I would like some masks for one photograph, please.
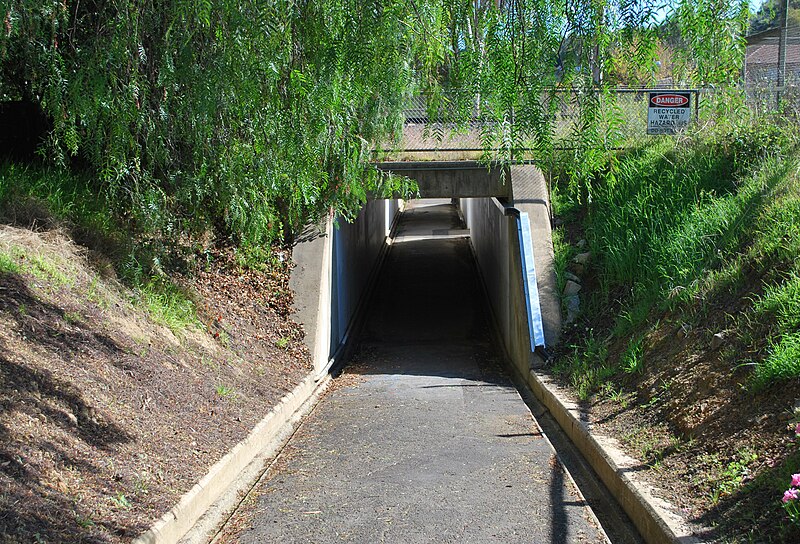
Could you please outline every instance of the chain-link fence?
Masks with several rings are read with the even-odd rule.
[[[688,96],[689,102],[683,105],[693,123],[700,117],[713,122],[714,108],[709,107],[704,116],[700,113],[715,102],[728,100],[731,95],[725,92],[745,93],[744,103],[755,115],[779,117],[783,121],[800,119],[800,75],[796,81],[789,80],[779,88],[774,81],[752,81],[738,89],[614,89],[592,94],[576,90],[549,91],[541,97],[542,127],[548,127],[545,132],[548,142],[541,142],[541,131],[537,134],[514,133],[516,124],[513,119],[497,120],[481,103],[480,97],[458,100],[447,95],[435,97],[436,102],[429,109],[429,97],[417,95],[411,99],[405,113],[405,123],[400,141],[387,142],[383,147],[391,157],[407,160],[454,160],[479,158],[483,153],[509,149],[513,158],[529,158],[538,148],[569,149],[585,145],[601,145],[607,148],[625,148],[635,146],[652,137],[648,132],[649,92]],[[587,115],[592,115],[592,123],[588,122]]]
[[[744,84],[747,91],[748,105],[759,114],[792,116],[796,120],[800,105],[800,26],[791,19],[786,26],[768,29],[751,35],[746,38],[746,52],[743,73]]]
[[[453,160],[478,157],[484,150],[493,151],[510,148],[515,156],[522,157],[542,148],[569,149],[579,146],[591,138],[607,147],[628,147],[647,137],[648,121],[648,93],[653,89],[617,89],[598,93],[590,93],[574,90],[549,91],[540,97],[536,111],[540,127],[547,127],[546,131],[515,133],[517,124],[511,118],[497,119],[486,109],[482,107],[480,97],[458,100],[447,95],[436,96],[434,105],[428,102],[433,99],[423,95],[411,98],[405,113],[405,123],[400,141],[390,142],[383,148],[402,154],[408,158]],[[696,115],[699,95],[697,90],[682,90],[691,100],[687,106],[692,116]],[[543,142],[541,137],[542,132],[549,141]],[[592,115],[593,122],[588,122],[587,115]],[[586,130],[591,125],[594,130]]]

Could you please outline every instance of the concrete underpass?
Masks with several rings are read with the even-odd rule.
[[[313,330],[319,340],[321,329],[328,330],[332,352],[347,335],[355,352],[343,374],[303,423],[255,488],[255,502],[246,515],[240,542],[510,542],[545,543],[607,542],[606,534],[550,443],[552,421],[537,422],[508,373],[507,355],[491,325],[498,312],[491,308],[467,230],[458,208],[449,199],[412,201],[406,205],[381,256],[382,264],[362,305],[344,303],[333,294],[330,315]],[[613,542],[638,542],[624,520],[605,511],[598,514],[609,527]],[[337,262],[344,267],[344,248],[330,247],[332,291],[353,293],[356,286],[336,279]],[[384,213],[395,217],[395,210],[385,202],[371,204],[380,214],[369,223],[379,230],[390,228]],[[336,326],[344,307],[361,316],[357,327]],[[370,239],[370,230],[336,233],[345,240]],[[602,490],[592,489],[595,504],[607,502]],[[562,460],[575,454],[559,451]],[[363,248],[349,255],[370,253]]]

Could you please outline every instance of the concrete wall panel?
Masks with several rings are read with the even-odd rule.
[[[402,200],[369,200],[351,224],[339,217],[331,230],[331,255],[330,330],[328,355],[329,359],[345,340],[359,307],[363,304],[371,281],[387,248],[386,239],[400,209]]]
[[[466,223],[470,230],[471,240],[498,334],[508,357],[524,375],[529,371],[531,359],[530,339],[517,231],[516,218],[504,214],[491,198],[460,199],[459,203]]]

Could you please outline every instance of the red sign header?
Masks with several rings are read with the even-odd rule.
[[[689,97],[684,95],[669,93],[671,94],[655,94],[651,96],[651,107],[687,107],[689,103]]]

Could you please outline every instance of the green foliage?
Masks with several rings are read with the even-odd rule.
[[[615,338],[632,338],[618,361],[594,363],[600,370],[617,365],[628,373],[640,370],[646,353],[641,339],[649,320],[660,310],[685,311],[685,320],[703,319],[708,305],[720,297],[747,297],[754,291],[763,293],[728,319],[748,353],[763,353],[753,361],[739,361],[755,367],[752,384],[759,389],[800,376],[800,262],[800,187],[796,181],[800,167],[796,153],[797,129],[744,119],[740,122],[719,123],[708,131],[676,139],[661,139],[619,155],[616,171],[597,182],[591,203],[584,203],[583,221],[600,289],[586,307],[603,309],[614,303],[616,319],[611,332]],[[562,209],[573,209],[562,200],[580,198],[569,191],[569,179],[564,176],[556,186]],[[586,350],[575,347],[573,357]],[[572,364],[580,373],[586,371]]]
[[[138,287],[135,291],[137,299],[133,303],[142,303],[149,313],[151,317],[155,322],[169,327],[173,332],[177,333],[189,327],[199,326],[199,321],[197,317],[194,304],[188,296],[178,286],[166,279],[154,278]]]
[[[10,255],[4,252],[0,252],[0,274],[12,274],[19,273],[21,269],[19,265],[12,255]]]
[[[766,360],[759,364],[756,369],[755,380],[755,386],[759,388],[791,379],[800,377],[800,333],[795,332],[782,335],[778,341],[773,341],[771,347],[769,355]]]
[[[463,125],[476,113],[482,120],[485,159],[506,163],[528,157],[545,164],[552,161],[556,113],[564,100],[577,110],[570,170],[579,193],[590,199],[600,180],[614,173],[621,115],[602,75],[624,59],[630,70],[655,74],[657,50],[663,44],[656,6],[644,1],[581,0],[564,4],[543,0],[516,0],[512,2],[315,0],[308,2],[246,0],[66,2],[62,0],[0,1],[5,27],[0,34],[0,97],[5,100],[25,99],[40,103],[54,125],[41,155],[58,168],[88,167],[90,194],[100,195],[156,260],[178,243],[212,234],[217,243],[236,245],[250,262],[262,259],[267,245],[277,240],[288,241],[307,223],[333,208],[349,219],[369,195],[406,194],[412,187],[405,181],[379,173],[369,165],[373,149],[400,131],[405,100],[419,90],[429,91],[428,109]],[[679,32],[683,84],[727,84],[740,69],[744,4],[733,0],[685,0],[667,15]],[[158,272],[159,262],[147,266]]]
[[[771,343],[768,356],[756,369],[755,383],[758,388],[772,383],[800,377],[800,269],[796,269],[789,276],[778,283],[766,286],[764,295],[755,303],[756,315],[773,316],[777,322],[777,330]],[[785,234],[784,239],[794,235],[793,243],[798,244],[798,231],[794,230],[792,234]]]
[[[698,84],[702,86],[734,84],[739,80],[744,55],[745,45],[744,37],[747,28],[749,13],[749,3],[745,0],[720,1],[716,0],[681,0],[677,4],[674,16],[680,33],[680,46],[676,50],[678,64],[677,71],[678,80],[687,84]]]
[[[637,338],[630,341],[625,351],[621,357],[621,367],[625,372],[630,373],[640,372],[643,368],[643,338]]]
[[[47,167],[23,166],[11,163],[0,163],[0,215],[12,221],[33,223],[47,221],[50,217],[36,217],[45,213],[79,231],[78,235],[92,233],[96,236],[109,235],[119,228],[111,214],[105,199],[94,191],[92,179],[86,175],[75,174],[55,168]]]
[[[105,193],[118,216],[125,218],[135,230],[165,239],[212,229],[216,235],[250,250],[291,234],[330,205],[348,215],[369,193],[385,194],[405,187],[368,166],[372,144],[399,128],[401,104],[412,86],[411,16],[402,3],[340,1],[307,3],[216,0],[155,3],[148,0],[115,0],[98,5],[78,2],[70,10],[62,0],[43,1],[3,3],[7,30],[0,35],[1,94],[9,99],[32,98],[40,102],[55,124],[45,152],[52,163],[63,165],[76,156],[100,175],[93,189]]]
[[[122,493],[120,492],[109,498],[110,501],[116,506],[123,509],[129,509],[133,506],[130,500]]]
[[[235,393],[233,389],[224,385],[218,385],[215,389],[216,394],[221,398],[235,398]]]
[[[604,385],[615,373],[615,367],[607,362],[608,352],[606,342],[595,337],[590,330],[582,344],[570,346],[572,353],[568,356],[558,359],[553,369],[556,373],[569,378],[579,398],[584,401],[596,390]]]
[[[755,462],[758,458],[757,454],[747,450],[740,450],[734,459],[727,464],[722,466],[717,466],[718,473],[714,481],[711,500],[713,504],[717,504],[722,497],[731,495],[740,489],[743,481],[749,474],[749,466]]]

